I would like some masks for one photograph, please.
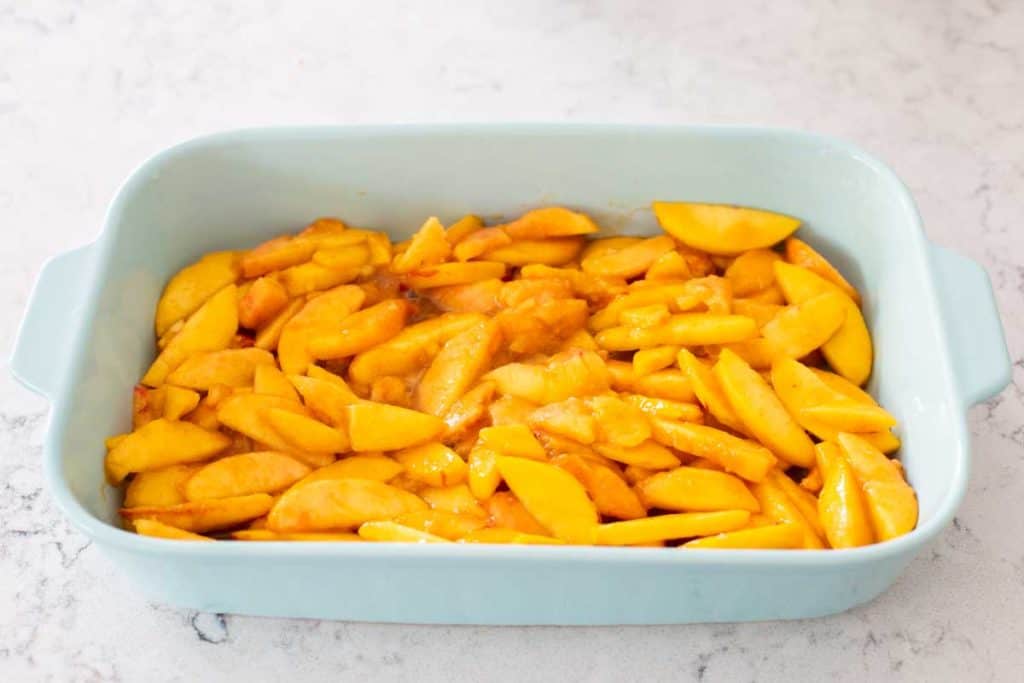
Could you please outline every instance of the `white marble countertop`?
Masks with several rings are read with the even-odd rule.
[[[378,680],[670,680],[1019,680],[1024,657],[1024,302],[1024,3],[1007,0],[816,2],[530,2],[477,4],[224,2],[172,3],[0,2],[0,349],[9,349],[34,278],[46,257],[95,238],[107,202],[123,178],[144,158],[173,142],[217,129],[266,124],[478,120],[548,120],[758,123],[804,128],[851,139],[890,163],[912,188],[931,239],[981,261],[994,279],[1015,364],[1015,385],[970,415],[975,457],[970,489],[957,519],[889,592],[873,603],[837,617],[794,623],[579,629],[433,627],[258,619],[179,611],[144,602],[115,568],[58,515],[42,486],[39,460],[48,406],[0,371],[0,679],[7,681],[322,680],[329,676]]]

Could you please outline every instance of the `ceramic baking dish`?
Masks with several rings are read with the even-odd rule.
[[[868,601],[884,591],[918,552],[950,521],[964,493],[970,461],[965,409],[1003,389],[1009,378],[1008,357],[988,278],[978,264],[927,242],[908,191],[887,167],[844,142],[798,132],[757,128],[518,125],[274,128],[213,135],[178,145],[143,163],[118,192],[97,242],[56,257],[45,266],[32,295],[11,362],[15,376],[53,402],[43,461],[50,491],[71,521],[154,600],[193,609],[263,615],[402,622],[522,624],[625,624],[796,618],[834,613]],[[892,542],[845,551],[735,551],[526,546],[287,543],[184,543],[147,538],[123,531],[117,524],[118,495],[103,480],[104,437],[127,428],[131,388],[151,359],[153,307],[168,276],[206,251],[246,246],[328,214],[405,239],[427,214],[449,221],[469,211],[495,218],[542,204],[561,204],[588,210],[608,232],[643,234],[657,230],[648,207],[652,198],[732,203],[789,213],[805,220],[801,235],[837,263],[861,290],[878,353],[870,388],[900,421],[901,457],[920,499],[920,528]]]

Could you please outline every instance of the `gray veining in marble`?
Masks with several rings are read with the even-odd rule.
[[[0,371],[0,680],[14,681],[383,680],[824,680],[1019,680],[1024,649],[1024,227],[1024,3],[1016,0],[866,0],[862,2],[578,2],[456,3],[222,2],[184,3],[0,0],[0,349],[9,349],[35,275],[47,256],[93,239],[117,184],[145,157],[180,139],[224,128],[265,124],[477,120],[551,120],[758,123],[804,128],[851,139],[890,163],[914,191],[931,239],[981,261],[993,277],[1015,364],[1013,386],[969,415],[976,459],[967,500],[955,522],[877,602],[838,617],[797,623],[599,629],[418,627],[259,619],[184,612],[145,603],[112,565],[59,516],[43,490],[39,463],[47,406]]]

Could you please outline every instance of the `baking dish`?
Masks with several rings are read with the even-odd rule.
[[[53,402],[43,462],[50,491],[71,521],[154,600],[194,609],[248,614],[400,622],[520,624],[626,624],[795,618],[829,614],[868,601],[886,589],[920,549],[950,521],[964,493],[970,460],[965,410],[1008,384],[1010,365],[988,277],[976,263],[927,242],[912,199],[887,167],[846,143],[801,132],[755,128],[542,125],[444,126],[275,128],[222,133],[187,142],[160,153],[135,171],[116,195],[98,241],[47,262],[32,294],[10,366],[18,379]],[[128,425],[130,389],[152,357],[152,307],[169,275],[206,251],[247,246],[326,214],[407,238],[425,215],[438,214],[444,222],[471,211],[496,219],[541,204],[562,204],[588,210],[609,233],[643,234],[657,229],[648,207],[652,199],[734,203],[789,213],[805,220],[801,235],[840,267],[861,291],[878,352],[870,388],[900,421],[901,457],[920,500],[920,527],[907,536],[879,545],[844,551],[734,551],[528,546],[420,546],[404,544],[236,543],[201,544],[163,541],[124,532],[117,524],[118,494],[103,481],[103,439]]]

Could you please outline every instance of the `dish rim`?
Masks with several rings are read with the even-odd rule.
[[[540,123],[445,123],[431,124],[324,125],[251,127],[210,133],[179,142],[156,153],[138,165],[120,185],[104,216],[103,227],[97,239],[86,247],[92,259],[69,358],[62,375],[52,391],[50,416],[43,452],[44,477],[58,507],[78,529],[101,545],[135,553],[209,559],[298,557],[371,559],[493,558],[503,560],[533,560],[618,563],[622,562],[725,567],[761,566],[826,567],[867,564],[911,553],[935,537],[951,520],[965,495],[970,463],[966,402],[953,368],[947,322],[940,305],[935,271],[928,256],[931,245],[924,233],[919,212],[905,184],[887,165],[846,140],[796,129],[737,125]],[[100,291],[116,245],[116,229],[129,197],[161,166],[202,147],[269,140],[362,137],[420,137],[480,134],[545,136],[608,136],[680,134],[685,133],[717,137],[770,136],[794,143],[822,146],[849,156],[871,169],[891,190],[908,220],[902,229],[910,231],[915,248],[908,255],[918,259],[928,282],[922,303],[931,309],[929,316],[937,319],[944,333],[938,336],[937,344],[956,416],[950,448],[956,449],[952,481],[932,516],[912,531],[896,539],[858,548],[835,550],[728,550],[700,549],[678,552],[665,548],[624,548],[593,546],[533,546],[490,544],[460,544],[457,551],[447,544],[381,543],[325,543],[294,541],[247,543],[182,543],[138,535],[101,520],[77,501],[61,471],[59,443],[71,419],[67,406],[71,388],[79,383],[84,371],[84,334],[96,317]]]

